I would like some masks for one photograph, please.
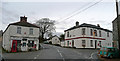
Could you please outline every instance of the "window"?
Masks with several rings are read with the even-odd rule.
[[[91,37],[93,35],[93,31],[94,30],[90,29]]]
[[[26,47],[26,43],[24,41],[23,46],[24,47]]]
[[[67,32],[67,37],[69,37],[69,32]]]
[[[99,37],[101,37],[101,31],[99,31]]]
[[[69,41],[67,41],[67,45],[69,46]]]
[[[107,32],[107,37],[109,37],[109,32]]]
[[[85,45],[85,40],[82,40],[82,45]]]
[[[93,40],[90,40],[90,46],[93,47]]]
[[[33,34],[33,28],[30,28],[29,33],[29,34]]]
[[[34,45],[34,41],[33,40],[29,40],[28,43],[28,47],[33,47]]]
[[[71,38],[71,35],[70,36]]]
[[[85,28],[82,28],[82,35],[85,35]]]
[[[21,34],[21,27],[17,27],[17,33],[20,34]]]
[[[102,47],[101,45],[101,41],[99,41],[99,46]]]
[[[97,36],[97,30],[94,30],[94,35]]]

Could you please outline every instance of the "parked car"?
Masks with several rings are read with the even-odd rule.
[[[118,49],[114,47],[104,47],[100,48],[100,50],[98,51],[98,55],[101,57],[114,58],[119,57],[120,55],[120,53]]]
[[[45,44],[49,44],[49,42],[47,41],[42,42]]]

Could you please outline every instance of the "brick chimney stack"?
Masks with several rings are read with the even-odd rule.
[[[97,24],[98,27],[101,27],[99,26],[101,25]]]
[[[79,22],[77,20],[76,22],[76,26],[79,26]]]
[[[27,22],[27,17],[23,16],[25,17],[21,16],[20,18],[20,22]]]

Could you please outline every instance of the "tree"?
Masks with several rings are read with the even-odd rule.
[[[43,18],[41,19],[37,21],[36,21],[35,25],[39,26],[40,28],[40,37],[42,38],[41,41],[43,41],[46,36],[45,35],[51,36],[50,35],[55,31],[55,27],[54,24],[55,26],[55,21],[53,20],[48,19],[50,18]]]
[[[60,40],[63,41],[65,37],[65,35],[63,34],[60,35]]]

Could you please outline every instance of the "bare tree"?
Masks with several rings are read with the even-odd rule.
[[[35,23],[35,24],[40,27],[40,37],[42,38],[42,42],[44,40],[45,36],[46,35],[50,36],[55,30],[55,26],[53,25],[55,25],[55,21],[53,20],[48,19],[50,18],[43,18],[39,20]]]

